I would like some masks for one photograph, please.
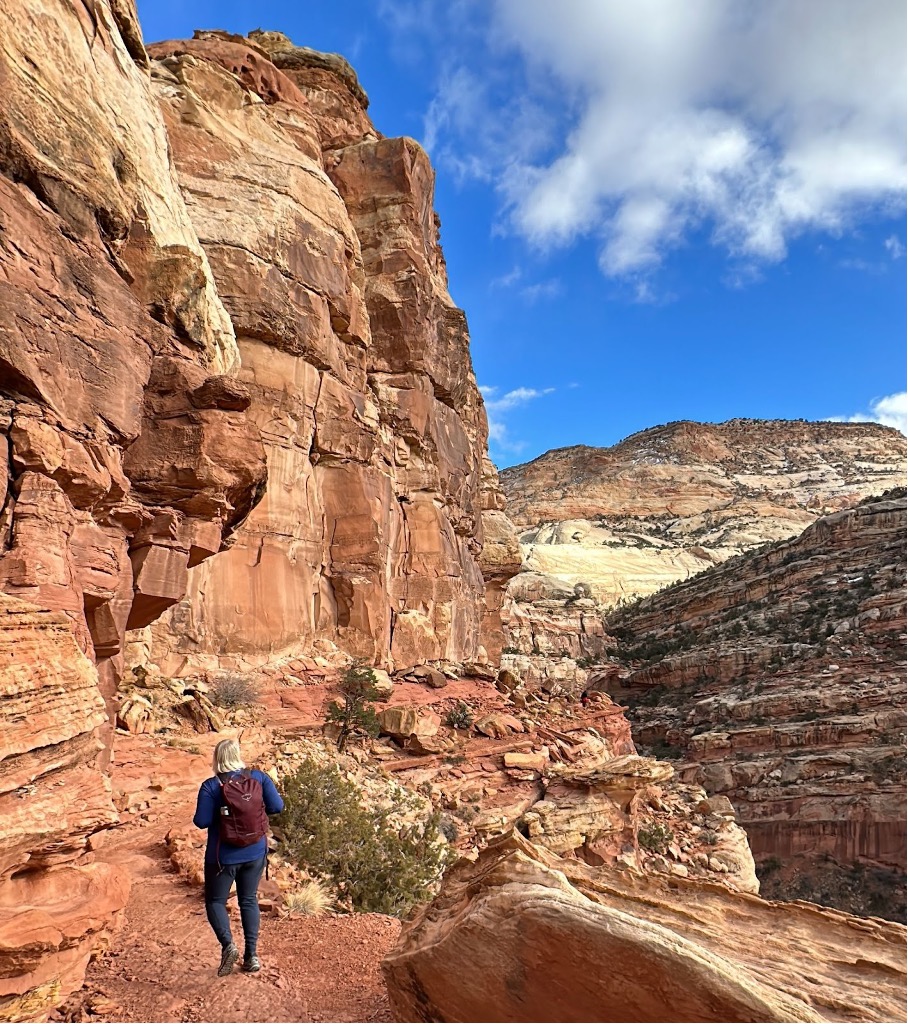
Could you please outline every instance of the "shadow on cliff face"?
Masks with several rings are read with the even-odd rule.
[[[784,862],[776,857],[769,857],[757,863],[757,874],[760,881],[761,895],[766,899],[783,901],[804,900],[828,906],[854,915],[876,917],[906,924],[906,872],[864,865],[859,862],[842,865],[830,857],[819,860],[812,858],[795,858]]]

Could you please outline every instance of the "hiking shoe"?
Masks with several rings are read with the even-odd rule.
[[[239,957],[239,951],[235,943],[231,943],[223,948],[221,961],[217,972],[218,976],[223,977],[229,975],[232,971]]]
[[[256,955],[252,955],[245,958],[242,966],[242,970],[247,973],[255,973],[261,971],[261,963],[259,959]]]

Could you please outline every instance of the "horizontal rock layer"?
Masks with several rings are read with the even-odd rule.
[[[609,617],[605,629],[617,638],[616,655],[627,668],[600,683],[616,700],[630,705],[635,740],[660,756],[670,755],[690,764],[681,774],[700,780],[710,792],[728,795],[747,829],[756,858],[778,867],[798,862],[799,895],[885,916],[904,917],[905,827],[905,500],[903,489],[818,520],[798,537],[734,559]],[[856,863],[859,880],[849,880],[840,897],[826,889],[829,857],[849,874]],[[876,876],[873,869],[895,870],[899,878]]]
[[[86,862],[86,846],[92,833],[117,821],[109,782],[98,766],[102,745],[96,732],[107,719],[94,667],[76,646],[70,623],[62,613],[46,611],[0,594],[0,888],[0,1020],[39,1020],[80,985],[92,949],[114,926],[128,896],[129,878],[120,868]]]

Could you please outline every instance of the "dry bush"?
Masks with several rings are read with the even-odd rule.
[[[220,678],[213,685],[210,691],[209,698],[213,704],[219,707],[230,709],[255,703],[259,695],[258,687],[252,679],[241,675],[231,674]]]
[[[335,895],[324,883],[316,879],[310,879],[294,890],[284,894],[284,905],[289,916],[320,916],[331,908],[335,900]]]
[[[420,818],[417,797],[399,796],[394,807],[363,807],[363,792],[334,766],[322,766],[306,758],[294,774],[282,780],[285,808],[278,820],[285,858],[332,881],[342,901],[356,911],[403,916],[411,907],[430,898],[453,853],[439,830],[441,815],[437,811]],[[410,813],[416,818],[401,824],[397,819]]]

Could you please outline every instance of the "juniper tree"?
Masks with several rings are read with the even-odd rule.
[[[337,743],[337,750],[344,751],[349,735],[358,729],[370,736],[377,736],[380,728],[374,705],[370,702],[376,700],[379,695],[375,685],[377,681],[373,670],[360,661],[355,661],[345,672],[342,678],[340,687],[344,702],[333,701],[327,709],[325,722],[339,724],[340,728]]]

